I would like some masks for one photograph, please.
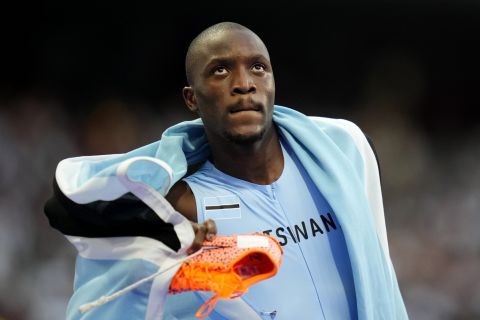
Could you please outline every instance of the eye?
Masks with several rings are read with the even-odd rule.
[[[260,72],[264,72],[266,70],[266,66],[263,64],[261,63],[257,63],[252,66],[253,71]]]
[[[227,70],[225,66],[218,66],[213,69],[213,74],[216,75],[225,75],[227,72]]]

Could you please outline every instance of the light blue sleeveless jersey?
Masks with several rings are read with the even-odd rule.
[[[269,185],[259,185],[232,177],[218,170],[208,161],[194,174],[185,178],[195,196],[199,223],[211,218],[216,222],[219,234],[236,234],[262,232],[276,237],[284,249],[283,263],[276,277],[254,284],[242,298],[251,307],[264,319],[286,320],[299,319],[357,319],[355,292],[350,262],[341,228],[332,209],[315,186],[289,147],[282,145],[285,163],[283,172],[278,180]],[[167,314],[176,314],[177,318],[170,316],[165,319],[190,319],[189,314],[194,314],[203,301],[191,301],[193,294],[167,298]],[[221,315],[212,311],[210,319],[225,319]]]

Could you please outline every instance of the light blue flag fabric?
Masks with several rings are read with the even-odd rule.
[[[273,121],[335,213],[343,231],[352,267],[359,319],[408,319],[388,250],[378,169],[373,152],[361,130],[355,125],[345,120],[310,117],[286,107],[274,106]],[[162,208],[155,207],[155,202],[146,202],[144,193],[134,192],[119,175],[119,170],[125,162],[138,157],[161,159],[167,166],[160,166],[161,172],[157,174],[150,161],[139,161],[126,172],[130,180],[150,187],[161,195],[165,195],[173,184],[185,175],[188,165],[203,162],[210,153],[202,122],[198,119],[180,123],[166,130],[159,141],[124,154],[64,159],[57,168],[56,177],[60,188],[67,197],[78,203],[86,203],[98,200],[113,200],[128,192],[134,193],[162,216]],[[99,293],[108,294],[137,281],[139,276],[122,278],[115,270],[130,273],[141,263],[144,274],[153,273],[163,266],[160,258],[181,259],[185,256],[185,251],[171,255],[159,254],[157,260],[139,261],[131,258],[138,258],[142,254],[131,255],[130,249],[110,260],[94,255],[81,255],[77,263],[75,291],[69,306],[70,319],[88,319],[89,312],[81,314],[76,311],[79,306],[96,299]],[[132,305],[136,308],[129,315],[129,319],[154,319],[162,312],[165,287],[161,296],[154,291],[168,283],[168,278],[156,283],[147,283],[137,292],[139,296],[133,294],[101,306],[110,319],[121,319],[126,309],[119,305]],[[184,249],[188,248],[192,235],[187,232],[189,222],[175,216],[174,223],[184,227],[175,229]],[[91,249],[98,245],[95,240],[78,237],[68,237],[80,251],[86,243]],[[95,290],[90,291],[85,287],[94,283],[84,279],[96,279]],[[139,251],[152,249],[140,244],[131,248]],[[165,167],[171,168],[169,179],[165,183],[165,171]],[[102,280],[108,279],[110,270],[114,270],[114,281]],[[168,250],[161,246],[157,250]],[[117,245],[113,241],[109,247]]]

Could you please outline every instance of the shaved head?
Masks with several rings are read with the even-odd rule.
[[[232,22],[222,22],[216,24],[209,27],[203,31],[193,39],[189,46],[186,56],[185,67],[187,82],[192,85],[193,81],[193,71],[196,61],[197,63],[198,54],[201,49],[208,41],[225,32],[232,31],[244,31],[249,32],[256,37],[263,43],[259,37],[252,31],[246,27],[240,24]]]
[[[275,85],[273,72],[269,54],[264,42],[251,30],[239,24],[230,22],[222,22],[207,28],[191,41],[186,57],[186,73],[188,85],[184,87],[182,93],[187,107],[202,119],[208,139],[211,144],[220,145],[234,143],[241,145],[256,145],[275,134],[272,121],[275,92]]]

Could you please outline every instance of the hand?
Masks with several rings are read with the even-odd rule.
[[[204,223],[200,224],[193,222],[191,222],[195,233],[195,237],[193,242],[191,246],[186,253],[191,254],[197,251],[201,248],[202,244],[205,240],[208,241],[212,241],[217,233],[216,225],[214,221],[208,218]]]

